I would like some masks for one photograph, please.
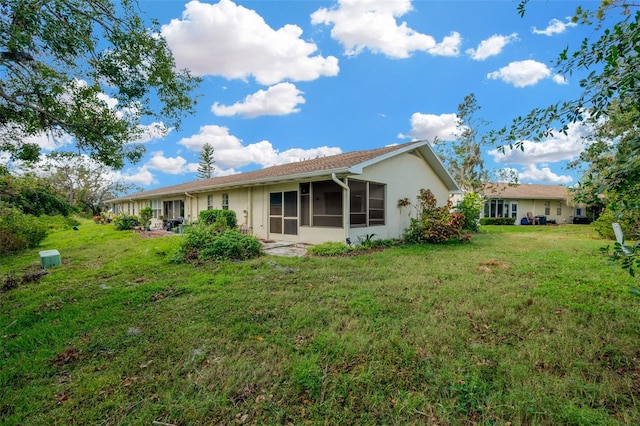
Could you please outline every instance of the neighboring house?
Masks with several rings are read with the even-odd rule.
[[[251,172],[191,182],[152,190],[108,201],[116,214],[126,213],[135,214],[148,205],[154,210],[155,226],[162,226],[160,222],[182,217],[188,223],[197,219],[200,212],[209,209],[229,209],[235,211],[239,227],[260,238],[310,243],[351,240],[355,242],[359,236],[376,233],[376,238],[398,238],[408,226],[412,207],[398,207],[398,201],[406,197],[414,203],[421,188],[430,189],[441,205],[445,204],[452,192],[458,192],[459,188],[426,140],[371,150],[352,152],[270,167]]]
[[[515,219],[515,224],[520,224],[523,218],[528,216],[538,218],[538,222],[555,223],[559,224],[568,223],[587,223],[587,209],[585,205],[575,205],[570,202],[570,195],[566,187],[554,185],[519,184],[515,185],[503,183],[491,183],[485,185],[483,210],[482,217],[511,217]]]

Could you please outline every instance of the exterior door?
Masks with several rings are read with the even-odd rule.
[[[269,217],[270,233],[276,234],[297,235],[298,223],[298,191],[288,191],[286,192],[276,192],[270,193]]]
[[[516,219],[517,222],[518,212],[518,203],[516,202],[511,202],[510,211],[510,217]]]

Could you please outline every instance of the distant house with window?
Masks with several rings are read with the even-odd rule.
[[[459,188],[427,141],[418,141],[378,149],[352,152],[270,167],[250,172],[190,182],[143,192],[108,201],[115,213],[137,214],[142,207],[151,206],[154,213],[154,227],[179,217],[188,223],[197,219],[200,212],[209,209],[227,209],[235,211],[239,227],[262,239],[272,239],[315,244],[328,241],[343,241],[348,238],[355,242],[359,236],[376,233],[376,238],[398,238],[409,225],[410,207],[398,207],[398,200],[405,198],[414,201],[421,188],[430,189],[441,205],[445,204],[452,193],[459,192]]]
[[[532,217],[536,223],[554,223],[558,224],[571,223],[585,223],[587,219],[587,210],[585,205],[575,205],[570,202],[570,195],[566,187],[555,185],[545,185],[523,184],[514,185],[503,183],[490,183],[485,185],[482,217],[510,217],[515,219],[515,224],[521,224],[523,218],[530,222]]]

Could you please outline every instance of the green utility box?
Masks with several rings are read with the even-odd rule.
[[[41,267],[45,268],[53,266],[61,266],[61,259],[60,254],[58,250],[44,250],[39,252]]]

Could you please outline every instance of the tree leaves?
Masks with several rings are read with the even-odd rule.
[[[138,162],[144,150],[142,145],[132,144],[140,135],[139,124],[144,120],[166,121],[167,126],[178,128],[183,115],[192,111],[196,101],[191,93],[199,81],[186,70],[176,71],[173,57],[155,22],[149,29],[136,12],[137,2],[129,0],[114,2],[103,0],[83,1],[73,0],[37,1],[3,0],[0,5],[2,12],[0,19],[0,132],[3,133],[0,148],[18,158],[35,161],[38,157],[20,141],[26,136],[48,133],[52,135],[68,134],[75,138],[76,146],[97,161],[118,169],[124,167],[125,161]],[[107,104],[105,95],[113,100]]]
[[[511,126],[490,133],[492,140],[510,148],[522,146],[522,142],[527,139],[539,140],[550,135],[553,128],[559,128],[565,132],[569,123],[585,121],[585,112],[594,119],[607,117],[610,104],[615,101],[623,113],[639,104],[640,92],[639,81],[640,59],[639,51],[640,41],[640,10],[632,15],[631,10],[639,6],[622,1],[603,1],[597,10],[593,12],[579,7],[571,20],[586,25],[595,24],[595,30],[599,29],[615,11],[622,10],[621,20],[592,39],[585,38],[577,49],[572,51],[567,47],[559,55],[555,65],[557,72],[562,75],[571,75],[577,71],[589,71],[588,75],[578,82],[584,91],[575,99],[557,103],[544,108],[533,109],[526,117],[519,117],[513,120]],[[519,14],[523,15],[528,1],[524,0],[518,6]]]

